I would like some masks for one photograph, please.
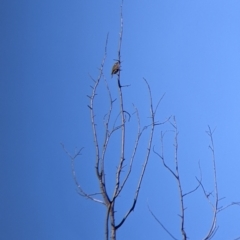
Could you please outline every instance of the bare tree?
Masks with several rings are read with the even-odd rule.
[[[95,172],[99,187],[101,193],[87,193],[81,186],[76,176],[75,166],[74,163],[77,157],[81,154],[82,148],[73,156],[62,146],[71,159],[72,173],[78,192],[81,196],[101,204],[105,206],[106,211],[105,226],[105,240],[110,239],[115,240],[117,230],[121,227],[135,207],[137,202],[142,182],[147,166],[149,159],[155,127],[163,123],[156,122],[155,118],[157,109],[163,97],[160,99],[155,108],[153,106],[151,90],[149,85],[146,79],[143,79],[147,88],[149,97],[150,117],[150,123],[141,128],[140,119],[137,106],[133,105],[134,112],[136,117],[137,131],[135,138],[135,142],[133,147],[131,156],[127,158],[125,153],[126,149],[126,140],[132,133],[126,131],[126,126],[131,115],[124,107],[124,99],[123,88],[129,86],[121,86],[121,49],[123,33],[123,23],[122,6],[121,4],[120,18],[121,22],[120,26],[119,41],[117,54],[118,56],[112,70],[112,75],[117,74],[117,81],[119,108],[119,112],[113,124],[111,124],[111,120],[113,113],[115,99],[114,101],[104,73],[104,69],[107,53],[108,37],[107,37],[104,56],[100,67],[98,77],[95,79],[91,77],[93,83],[91,95],[88,96],[90,102],[88,106],[90,110],[91,121],[95,150]],[[148,144],[147,142],[145,157],[142,159],[143,164],[135,190],[135,193],[131,204],[125,214],[118,223],[116,220],[115,216],[116,210],[116,201],[125,187],[131,173],[141,137],[143,132],[149,128]],[[106,158],[106,153],[113,135],[120,130],[120,150],[120,158],[119,158],[115,173],[115,184],[112,192],[107,188],[106,173],[106,165],[109,159]],[[109,109],[104,118],[104,138],[103,142],[99,141],[96,117],[96,113],[97,92],[101,81],[104,81],[109,101]],[[99,195],[102,197],[97,197]]]
[[[182,177],[180,175],[179,171],[178,148],[178,130],[176,120],[174,116],[171,122],[169,119],[169,122],[173,128],[174,136],[174,169],[170,168],[165,159],[164,154],[164,137],[167,132],[161,133],[161,151],[160,155],[154,148],[153,150],[156,155],[160,158],[163,165],[170,173],[176,181],[179,192],[180,212],[179,216],[180,218],[180,230],[183,240],[189,239],[189,237],[186,231],[185,221],[186,219],[185,213],[186,209],[185,202],[185,197],[193,193],[200,188],[203,190],[204,195],[209,203],[211,207],[212,211],[212,220],[208,230],[203,240],[209,240],[213,238],[219,227],[217,224],[217,217],[220,212],[229,207],[235,205],[239,205],[240,207],[240,202],[233,202],[225,206],[219,206],[219,201],[221,200],[219,197],[219,193],[217,181],[217,174],[216,165],[214,144],[213,137],[213,132],[208,125],[208,131],[206,131],[210,139],[210,143],[209,147],[212,154],[212,164],[213,174],[214,190],[209,193],[206,191],[204,186],[202,182],[202,176],[200,164],[199,163],[200,175],[200,179],[196,177],[197,183],[195,188],[188,192],[184,193],[181,181]],[[177,239],[167,228],[148,206],[149,211],[154,218],[164,230],[172,239],[177,240]]]
[[[146,79],[143,78],[148,92],[150,113],[149,117],[150,121],[146,126],[141,127],[138,109],[134,104],[133,106],[134,114],[136,118],[137,133],[136,134],[131,156],[127,158],[126,149],[126,142],[132,133],[127,131],[127,125],[131,116],[125,107],[124,102],[124,89],[130,85],[121,85],[121,67],[122,63],[121,54],[121,50],[123,34],[123,20],[122,9],[123,5],[121,5],[120,16],[120,23],[119,40],[117,54],[112,70],[111,75],[115,75],[117,79],[117,83],[119,108],[117,116],[114,115],[115,103],[116,99],[113,99],[111,90],[104,74],[105,63],[107,55],[108,35],[106,41],[104,55],[99,70],[98,78],[90,77],[93,82],[91,93],[88,97],[89,99],[90,118],[93,135],[95,154],[95,174],[98,184],[99,192],[89,193],[83,189],[76,176],[75,161],[82,152],[83,148],[73,155],[68,152],[62,144],[64,149],[71,159],[71,166],[73,178],[80,196],[101,204],[105,207],[106,213],[104,226],[105,232],[105,240],[109,239],[116,240],[116,235],[117,231],[125,222],[128,217],[135,208],[139,195],[143,179],[149,160],[155,129],[156,126],[168,122],[171,124],[174,134],[174,168],[171,168],[164,158],[164,137],[167,132],[161,133],[161,153],[158,153],[153,147],[153,151],[161,160],[162,164],[176,181],[179,194],[180,211],[179,215],[180,219],[180,232],[183,240],[187,240],[189,236],[186,230],[185,199],[199,189],[202,189],[204,195],[210,205],[213,214],[211,223],[208,230],[203,239],[208,240],[213,238],[218,229],[217,220],[219,212],[233,205],[240,205],[240,202],[233,202],[226,206],[220,208],[219,203],[220,200],[218,191],[215,152],[213,138],[213,132],[209,126],[207,133],[210,139],[210,148],[212,155],[212,162],[214,189],[209,195],[202,182],[202,176],[200,164],[199,163],[200,174],[200,178],[195,177],[197,182],[195,188],[187,192],[183,192],[182,177],[179,172],[178,149],[178,130],[175,117],[169,118],[161,123],[156,121],[156,113],[159,105],[164,95],[160,99],[155,108],[153,106],[151,89]],[[149,130],[148,141],[145,150],[145,155],[142,160],[142,166],[130,205],[117,223],[116,219],[116,203],[118,199],[121,205],[120,195],[126,187],[133,169],[133,165],[143,132],[148,129]],[[120,139],[120,156],[117,160],[117,165],[114,174],[114,178],[110,181],[115,183],[113,188],[107,187],[108,181],[106,180],[107,170],[106,166],[109,162],[107,155],[111,141],[116,133],[119,133]],[[108,103],[109,107],[104,119],[104,125],[101,129],[104,136],[102,141],[99,140],[99,128],[97,128],[96,112],[98,100],[97,98],[99,87],[103,81],[108,96]],[[148,205],[148,208],[151,214],[169,236],[173,239],[177,239],[154,213]]]

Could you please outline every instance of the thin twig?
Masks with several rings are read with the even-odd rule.
[[[173,236],[170,232],[168,229],[167,231],[167,229],[160,221],[151,210],[148,204],[148,210],[149,210],[151,214],[154,218],[159,224],[169,235],[172,239],[177,240],[179,240]]]
[[[183,197],[184,197],[196,191],[201,185],[200,183],[202,182],[202,175],[200,163],[199,161],[198,166],[199,164],[200,176],[200,180],[199,180],[196,178],[198,182],[198,185],[192,190],[184,194],[183,193]]]

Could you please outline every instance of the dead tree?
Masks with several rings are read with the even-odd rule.
[[[164,123],[157,123],[155,117],[158,106],[162,98],[160,99],[155,108],[153,107],[151,91],[150,87],[146,79],[143,79],[147,87],[149,97],[150,117],[149,115],[150,123],[142,128],[140,124],[140,119],[137,107],[133,106],[136,118],[137,132],[133,149],[130,157],[126,157],[125,151],[126,149],[126,140],[131,133],[126,131],[126,125],[131,114],[124,108],[124,95],[123,90],[125,86],[121,86],[121,48],[123,33],[123,26],[122,5],[120,17],[121,21],[119,37],[119,42],[117,54],[118,56],[117,61],[112,70],[112,75],[116,73],[117,79],[118,96],[119,106],[119,113],[112,125],[111,123],[115,100],[114,101],[104,73],[104,69],[107,52],[108,37],[107,37],[104,56],[100,67],[98,77],[95,79],[91,77],[93,83],[91,95],[88,96],[90,102],[88,106],[90,110],[90,116],[92,128],[95,151],[95,172],[99,187],[100,193],[96,193],[91,194],[86,192],[82,187],[77,179],[75,167],[74,163],[76,159],[81,153],[82,149],[81,149],[73,156],[69,154],[67,150],[63,147],[71,159],[72,173],[78,192],[81,196],[103,205],[106,209],[105,228],[105,240],[110,239],[115,240],[117,230],[121,227],[135,207],[137,202],[142,182],[147,166],[149,159],[155,127]],[[125,188],[132,170],[134,159],[135,159],[141,137],[143,133],[147,129],[149,129],[149,137],[144,158],[142,160],[142,168],[139,174],[138,182],[136,186],[135,193],[131,204],[125,214],[118,223],[116,221],[115,215],[116,211],[116,200],[119,199],[120,194]],[[111,190],[107,188],[106,173],[106,166],[110,159],[107,159],[106,154],[112,137],[116,132],[120,132],[120,155],[115,173],[115,180],[114,189]],[[98,134],[99,128],[97,128],[96,113],[97,92],[101,81],[104,81],[109,100],[109,109],[104,118],[104,128],[100,129],[104,131],[104,138],[103,142],[100,142]],[[100,197],[95,197],[99,194],[100,194]]]
[[[169,121],[173,129],[174,135],[174,168],[169,167],[165,159],[164,155],[164,151],[163,149],[164,145],[163,141],[164,139],[164,135],[168,132],[161,133],[161,151],[160,155],[154,148],[154,153],[160,158],[163,165],[176,181],[179,192],[180,213],[178,215],[180,218],[180,231],[183,240],[191,239],[187,233],[186,228],[186,218],[185,213],[186,209],[185,202],[185,198],[201,188],[205,197],[209,204],[211,208],[212,212],[212,220],[209,227],[207,232],[202,239],[205,240],[209,240],[213,238],[217,231],[219,227],[217,223],[217,219],[219,212],[220,212],[231,206],[236,205],[240,206],[240,202],[233,202],[225,206],[219,206],[219,202],[222,198],[219,198],[219,193],[217,181],[217,174],[216,165],[214,144],[213,137],[213,132],[209,126],[206,132],[210,139],[210,143],[209,147],[212,154],[213,183],[214,189],[209,194],[206,190],[202,182],[202,176],[201,169],[199,163],[200,175],[200,179],[196,177],[197,183],[195,188],[188,192],[184,193],[182,183],[181,181],[182,179],[179,172],[178,147],[178,130],[176,120],[174,116],[172,121]],[[149,211],[154,218],[164,230],[172,239],[176,240],[178,239],[168,229],[150,208],[148,205]]]

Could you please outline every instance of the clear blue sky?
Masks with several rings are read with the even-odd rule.
[[[83,146],[82,156],[78,159],[77,174],[84,189],[94,192],[98,187],[94,173],[94,152],[87,95],[89,95],[91,82],[89,75],[96,77],[103,56],[106,37],[109,32],[108,50],[104,73],[115,98],[117,98],[116,83],[110,76],[111,67],[117,57],[119,26],[120,1],[57,1],[1,0],[0,5],[0,178],[1,193],[0,204],[0,220],[1,238],[5,240],[51,240],[104,239],[104,228],[105,210],[102,206],[80,197],[77,193],[71,174],[70,162],[60,145],[62,141],[71,153]],[[210,141],[205,132],[208,125],[216,129],[214,135],[219,191],[220,197],[226,197],[220,204],[225,205],[233,201],[240,201],[239,183],[240,155],[239,147],[240,125],[240,83],[240,2],[223,0],[143,1],[125,1],[123,6],[124,28],[122,50],[122,82],[132,85],[124,90],[126,105],[131,110],[132,101],[138,106],[143,124],[148,122],[149,110],[146,86],[141,78],[146,78],[151,86],[154,104],[166,92],[156,117],[161,121],[172,115],[176,115],[179,131],[179,159],[184,191],[192,189],[196,185],[195,176],[199,176],[197,161],[201,162],[204,183],[209,191],[213,190],[213,181],[211,156],[208,146]],[[167,235],[150,215],[147,208],[147,201],[154,212],[174,235],[180,239],[178,190],[172,177],[162,166],[158,158],[152,153],[135,210],[117,234],[119,239],[169,239]],[[200,191],[187,198],[186,228],[191,239],[201,239],[205,234],[212,217],[210,207]],[[219,214],[218,229],[215,239],[232,239],[239,237],[240,207],[233,207]],[[140,150],[130,184],[117,205],[117,220],[121,218],[130,204],[134,193],[134,188],[142,160]],[[166,138],[165,149],[167,160],[172,166],[173,158],[173,134]],[[170,124],[157,129],[154,141],[156,148],[160,147],[159,139],[161,130],[171,130]],[[100,88],[98,107],[106,106],[104,91]],[[100,128],[104,114],[101,108],[97,113]],[[115,156],[114,146],[110,156]]]

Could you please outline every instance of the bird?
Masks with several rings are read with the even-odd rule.
[[[115,63],[112,68],[111,74],[113,77],[113,74],[117,74],[120,69],[120,66],[119,61]]]

